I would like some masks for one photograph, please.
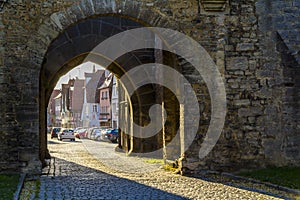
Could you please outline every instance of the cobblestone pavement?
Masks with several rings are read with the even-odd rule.
[[[274,196],[261,193],[247,189],[243,189],[205,180],[176,175],[158,168],[158,166],[146,163],[140,158],[131,157],[128,159],[124,154],[114,152],[115,144],[85,140],[76,140],[76,142],[49,140],[49,149],[52,156],[51,163],[48,168],[44,168],[44,174],[40,179],[40,190],[38,194],[38,199],[139,199],[234,199],[281,199]],[[151,169],[146,173],[142,170],[146,168]]]
[[[124,153],[119,153],[115,151],[116,144],[104,142],[98,142],[90,140],[82,140],[82,143],[88,152],[92,155],[98,159],[105,165],[111,169],[115,170],[119,172],[134,173],[146,173],[150,172],[157,171],[161,165],[162,164],[152,164],[150,165],[144,161],[150,159],[133,156],[135,157],[129,156],[125,156]],[[99,152],[99,148],[101,149]]]

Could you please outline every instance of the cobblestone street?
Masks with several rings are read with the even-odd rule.
[[[50,167],[44,169],[44,172],[40,179],[40,190],[38,194],[38,199],[280,199],[273,196],[260,193],[246,189],[241,189],[219,183],[206,181],[205,180],[181,176],[159,169],[159,164],[151,164],[144,162],[142,158],[132,157],[127,157],[123,154],[114,151],[116,144],[86,140],[77,140],[73,142],[67,140],[62,142],[55,139],[49,141],[49,149],[52,156]]]

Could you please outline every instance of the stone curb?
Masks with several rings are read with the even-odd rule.
[[[12,199],[17,200],[18,200],[22,190],[26,176],[26,173],[22,174],[21,173],[19,180],[19,181],[16,192],[14,194],[14,198]]]
[[[300,190],[294,189],[293,189],[286,187],[270,183],[266,182],[263,182],[252,178],[248,178],[236,175],[229,173],[228,173],[222,172],[224,173],[220,173],[220,175],[229,177],[233,179],[236,179],[250,181],[250,182],[260,184],[265,185],[272,188],[286,192],[298,195],[300,195]]]

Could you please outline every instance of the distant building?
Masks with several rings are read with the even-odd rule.
[[[99,89],[100,97],[100,116],[99,120],[100,122],[100,126],[111,127],[111,96],[113,81],[113,74],[111,73],[109,73],[104,82]]]
[[[119,127],[118,116],[119,106],[118,89],[118,84],[117,80],[115,76],[113,76],[112,92],[111,99],[111,127],[114,128],[114,129]]]
[[[62,84],[61,95],[62,95],[61,112],[61,126],[64,127],[70,127],[75,128],[75,125],[73,117],[72,108],[73,93],[74,87],[74,79],[72,79],[66,84]]]
[[[83,123],[81,119],[83,103],[84,101],[84,86],[85,80],[76,78],[74,81],[74,85],[72,95],[72,103],[71,101],[72,114],[75,125],[75,127],[82,127],[83,125]]]
[[[49,100],[48,108],[47,113],[47,123],[49,126],[53,126],[70,127],[74,128],[79,127],[89,127],[100,126],[99,119],[100,110],[99,101],[99,92],[98,87],[104,83],[105,79],[105,75],[104,70],[95,71],[95,69],[93,73],[85,73],[85,79],[80,79],[76,77],[75,79],[70,79],[68,83],[62,84],[60,90],[54,90]]]
[[[85,73],[85,79],[84,86],[82,114],[81,117],[83,127],[99,127],[99,113],[100,111],[99,106],[99,102],[96,102],[96,97],[97,87],[102,76],[103,76],[104,70],[99,70],[93,73]]]
[[[55,112],[55,117],[56,115],[55,122],[55,126],[57,127],[61,127],[61,109],[62,105],[61,107],[62,97],[61,92],[59,92],[59,93],[55,98],[54,96]]]
[[[47,126],[50,127],[56,126],[56,119],[55,100],[54,98],[58,95],[60,94],[60,90],[53,90],[53,91],[50,97],[48,105],[47,114]]]

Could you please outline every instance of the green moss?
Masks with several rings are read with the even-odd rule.
[[[165,165],[164,164],[163,169],[164,169],[168,171],[170,171],[174,172],[178,169],[176,168],[174,168],[173,165],[169,164]]]
[[[161,164],[163,169],[167,171],[171,171],[174,172],[178,169],[175,167],[174,168],[174,163],[169,161],[168,160],[166,165],[164,165],[164,160],[162,159],[147,159],[145,160],[144,161],[144,162],[152,164]]]
[[[3,200],[9,199],[13,199],[14,195],[15,191],[16,192],[19,181],[19,177],[21,177],[17,174],[5,174],[7,175],[1,174],[0,177],[0,199]]]
[[[270,168],[252,171],[239,173],[238,175],[248,177],[265,182],[267,182],[287,187],[295,189],[300,189],[300,167],[283,167],[279,168]]]
[[[39,195],[40,187],[41,184],[40,179],[35,179],[37,180],[27,180],[25,181],[23,186],[22,191],[19,198],[21,200],[26,200],[34,198],[35,199],[39,199]]]
[[[163,166],[164,162],[163,159],[146,159],[148,160],[144,160],[144,162],[152,164],[162,164]]]

